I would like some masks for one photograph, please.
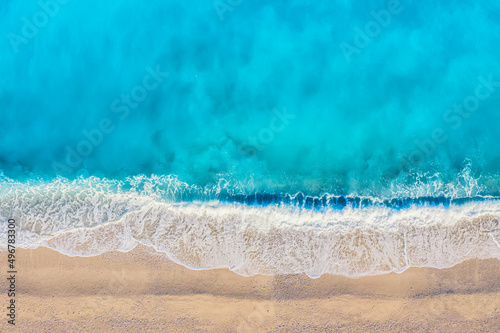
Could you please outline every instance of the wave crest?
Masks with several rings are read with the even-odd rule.
[[[171,181],[169,192],[174,196],[191,187],[173,178],[141,178],[126,182],[107,180],[92,177],[73,180],[58,179],[51,182],[36,180],[24,183],[7,180],[2,183],[0,190],[0,219],[15,218],[20,229],[18,240],[21,247],[48,246],[70,255],[94,255],[113,250],[129,251],[138,243],[153,246],[156,250],[165,252],[172,260],[192,268],[217,268],[226,267],[242,275],[262,274],[303,273],[316,276],[327,273],[357,276],[378,274],[393,271],[399,272],[411,266],[448,267],[470,258],[500,258],[500,201],[492,198],[466,198],[432,202],[437,198],[418,199],[396,207],[384,204],[384,200],[372,199],[372,205],[324,205],[320,208],[284,202],[253,204],[212,200],[199,201],[195,200],[178,202],[165,198],[165,188],[157,189],[155,184]],[[332,196],[327,200],[340,199]],[[290,196],[297,200],[298,195]]]

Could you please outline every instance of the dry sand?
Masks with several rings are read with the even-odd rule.
[[[17,251],[17,314],[15,327],[7,324],[7,282],[1,283],[0,303],[3,310],[0,332],[336,332],[374,332],[500,332],[500,260],[470,260],[449,269],[411,268],[401,274],[392,274],[354,279],[326,274],[317,279],[311,279],[304,275],[264,276],[242,277],[226,269],[195,271],[176,264],[146,246],[138,246],[128,253],[112,252],[94,257],[69,257],[47,248]],[[2,276],[6,276],[7,252],[1,252]]]

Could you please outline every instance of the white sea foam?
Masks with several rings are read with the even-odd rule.
[[[379,206],[319,211],[283,206],[258,207],[212,201],[204,202],[176,203],[165,199],[152,186],[124,187],[122,182],[93,178],[71,181],[60,179],[48,182],[36,181],[25,183],[4,179],[0,188],[0,220],[14,218],[18,224],[18,246],[28,248],[48,246],[68,255],[94,255],[113,250],[127,251],[139,243],[152,246],[177,262],[192,268],[215,268],[226,267],[242,275],[293,273],[303,272],[313,276],[329,273],[356,276],[370,275],[393,271],[399,272],[411,266],[440,268],[452,266],[470,258],[500,258],[500,200],[471,201],[460,205],[440,206],[414,206],[404,209],[395,209]]]

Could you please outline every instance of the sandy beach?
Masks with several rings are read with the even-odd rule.
[[[354,279],[326,274],[315,280],[303,275],[265,276],[242,277],[226,269],[204,270],[190,270],[167,259],[165,255],[144,246],[138,246],[129,252],[111,252],[93,257],[70,257],[47,248],[17,251],[18,269],[16,284],[16,327],[7,324],[6,311],[0,324],[0,331],[5,332],[258,332],[340,332],[363,331],[401,332],[441,331],[456,332],[500,332],[500,261],[495,259],[487,260],[469,260],[449,269],[411,268],[400,274],[390,274]],[[7,305],[7,284],[3,282],[0,302],[5,310]],[[7,262],[5,250],[0,260]]]

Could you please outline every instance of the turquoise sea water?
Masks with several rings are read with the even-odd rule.
[[[359,275],[402,270],[410,266],[447,267],[471,257],[499,257],[500,177],[500,68],[499,64],[500,4],[494,1],[449,1],[441,4],[430,1],[189,1],[90,1],[64,0],[20,1],[2,0],[0,20],[0,218],[19,220],[22,247],[50,246],[68,254],[89,255],[116,249],[127,250],[139,242],[152,246],[189,267],[229,267],[241,274],[303,272],[316,276],[326,272]]]

